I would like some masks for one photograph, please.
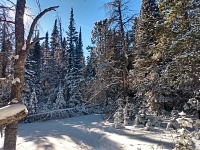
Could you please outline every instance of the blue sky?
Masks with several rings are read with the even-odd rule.
[[[61,16],[63,30],[63,34],[64,38],[66,36],[66,32],[68,29],[70,14],[71,7],[73,7],[74,11],[74,17],[77,31],[79,31],[80,25],[82,29],[82,34],[83,46],[85,57],[89,54],[86,50],[86,46],[90,45],[91,33],[92,28],[93,30],[94,23],[107,17],[106,13],[103,7],[103,3],[104,4],[110,1],[111,0],[39,0],[40,4],[42,10],[48,7],[55,6],[59,5],[58,6],[60,7],[56,11],[50,12],[43,17],[40,21],[39,29],[41,30],[40,32],[41,36],[46,35],[44,34],[48,31],[50,36],[52,31],[55,19],[59,16],[60,18]],[[35,15],[39,13],[39,9],[37,5],[36,0],[27,0],[27,4],[26,4],[29,8],[27,13],[29,14],[30,13]],[[132,0],[131,6],[133,11],[133,14],[137,14],[139,12],[141,0]]]

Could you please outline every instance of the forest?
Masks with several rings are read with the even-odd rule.
[[[37,27],[37,23],[46,13],[50,13],[58,8],[58,6],[49,7],[42,11],[34,18],[28,34],[25,35],[23,18],[25,9],[26,0],[17,0],[15,3],[10,0],[0,0],[0,125],[2,132],[5,132],[4,150],[15,150],[16,146],[17,124],[36,122],[74,117],[93,114],[102,114],[104,120],[113,122],[116,129],[120,129],[127,125],[133,124],[137,126],[143,125],[145,130],[149,131],[156,125],[163,116],[172,117],[167,126],[168,130],[171,127],[177,131],[181,127],[180,139],[184,139],[189,140],[184,144],[180,142],[174,144],[175,150],[183,149],[185,150],[194,149],[189,141],[194,137],[199,140],[200,136],[200,104],[200,0],[142,0],[141,3],[140,13],[136,15],[131,11],[130,0],[110,0],[103,6],[107,12],[107,17],[94,23],[91,33],[91,44],[86,47],[89,52],[89,56],[85,58],[84,54],[82,32],[81,28],[76,29],[75,11],[71,7],[67,31],[63,33],[61,19],[57,17],[52,25],[52,31],[47,31],[45,37],[41,37],[40,31]],[[192,125],[196,126],[194,135],[190,137],[187,129]],[[9,11],[15,11],[15,17],[9,16]],[[8,110],[13,115],[4,117]],[[36,0],[39,5],[40,0]]]

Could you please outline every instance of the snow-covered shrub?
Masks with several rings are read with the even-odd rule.
[[[61,83],[59,86],[59,91],[58,91],[56,100],[55,107],[57,109],[62,109],[66,107],[66,102],[64,98],[63,92],[63,88],[61,87]]]
[[[179,126],[178,122],[177,122],[175,117],[173,117],[167,125],[166,130],[170,131],[172,130],[176,130],[180,127]]]
[[[131,119],[133,114],[133,105],[127,102],[124,109],[124,125],[126,125],[130,124]]]
[[[193,115],[196,115],[200,120],[200,92],[195,92],[195,96],[196,95],[194,98],[190,98],[187,103],[183,106],[184,108],[184,110]]]
[[[37,113],[37,104],[38,102],[35,90],[35,88],[31,94],[30,101],[30,102],[28,106],[29,113],[32,114]]]
[[[123,108],[121,107],[120,106],[116,112],[115,112],[114,116],[114,120],[115,128],[118,129],[123,128]]]
[[[135,120],[135,126],[142,125],[146,124],[145,123],[145,120],[144,119],[141,115],[137,114]]]
[[[155,126],[160,126],[161,118],[160,120],[158,116],[154,114],[155,115],[150,114],[145,107],[141,107],[141,109],[139,110],[137,115],[135,115],[136,119],[135,117],[135,125],[133,125],[137,127],[138,125],[139,127],[144,126],[145,128],[145,130],[149,130],[153,128]]]
[[[197,119],[195,122],[194,127],[195,125],[195,129],[194,136],[197,140],[200,140],[200,119]]]
[[[147,121],[147,115],[146,111],[148,111],[146,109],[142,107],[141,110],[140,109],[137,115],[136,114],[135,122],[135,126],[142,125],[144,125],[144,127]]]
[[[152,130],[153,128],[152,124],[149,118],[145,126],[145,130],[148,131]]]
[[[180,129],[177,130],[177,134],[178,134],[175,138],[175,146],[174,150],[191,150],[193,149],[192,145],[193,141],[192,140],[192,136],[189,130],[187,130],[187,127],[193,128],[192,127],[193,120],[190,118],[186,118],[186,114],[184,112],[180,112],[182,113],[179,113],[180,117],[176,119],[179,124],[180,128]]]
[[[171,116],[175,118],[178,118],[179,115],[177,114],[179,113],[178,110],[175,109],[175,106],[171,112]]]

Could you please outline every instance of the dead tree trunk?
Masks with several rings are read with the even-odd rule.
[[[11,98],[13,102],[14,98],[16,101],[20,102],[21,94],[24,82],[24,67],[26,55],[26,51],[22,51],[22,49],[24,42],[24,16],[26,0],[17,0],[16,10],[15,21],[15,35],[16,43],[15,47],[16,49],[16,55],[19,55],[19,59],[14,60],[14,79],[19,78],[20,80],[14,84],[12,84],[11,91]],[[9,124],[7,125],[5,130],[4,149],[5,150],[15,150],[16,148],[16,141],[18,125],[18,121],[16,121]]]
[[[122,61],[123,65],[122,63],[123,67],[122,65],[123,75],[123,94],[124,102],[125,102],[128,95],[128,83],[127,79],[128,81],[127,75],[128,77],[127,65],[128,67],[128,60],[127,51],[125,47],[125,39],[124,26],[122,16],[122,10],[121,6],[122,8],[121,4],[122,5],[120,1],[118,2],[118,6],[117,10],[118,8],[119,18],[118,23],[119,23],[121,35],[122,43]]]
[[[17,0],[16,8],[15,21],[15,36],[16,44],[15,46],[16,50],[15,55],[17,56],[18,54],[18,59],[14,59],[14,81],[11,88],[11,104],[14,103],[21,103],[21,96],[23,88],[24,82],[24,69],[27,56],[29,52],[29,50],[39,39],[35,39],[32,43],[31,40],[34,29],[38,21],[43,15],[49,11],[54,10],[59,7],[57,6],[48,8],[43,11],[38,15],[37,15],[32,24],[26,41],[25,42],[24,33],[24,16],[26,0]],[[18,130],[18,120],[6,125],[5,133],[4,146],[4,150],[16,150],[17,128]]]
[[[110,2],[106,4],[105,3],[105,8],[109,10],[111,24],[112,23],[116,24],[115,27],[119,27],[120,38],[122,42],[121,44],[122,48],[120,52],[121,53],[120,55],[122,59],[121,58],[122,79],[123,77],[122,84],[123,82],[122,88],[123,86],[122,94],[124,102],[122,103],[126,103],[126,99],[128,95],[128,71],[127,69],[128,65],[128,61],[127,50],[125,44],[125,32],[124,28],[126,24],[127,23],[131,21],[133,17],[124,17],[124,14],[128,12],[125,12],[128,7],[128,0],[114,0]]]

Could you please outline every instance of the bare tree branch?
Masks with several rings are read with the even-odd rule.
[[[13,10],[12,7],[4,6],[5,5],[0,5],[0,9],[4,9]]]
[[[60,6],[52,6],[54,7],[50,7],[42,11],[41,13],[36,16],[31,25],[29,33],[27,39],[26,44],[27,42],[27,51],[30,45],[30,43],[34,30],[34,29],[39,19],[46,13],[53,10],[56,11],[54,10]]]
[[[16,6],[15,3],[10,0],[5,0],[11,3],[12,5]]]
[[[34,48],[32,47],[39,41],[45,39],[45,37],[40,37],[42,38],[38,38],[34,39],[34,41],[30,43],[30,48]]]
[[[0,22],[4,22],[14,24],[16,23],[13,21],[7,20],[3,20],[5,19],[0,18]]]

